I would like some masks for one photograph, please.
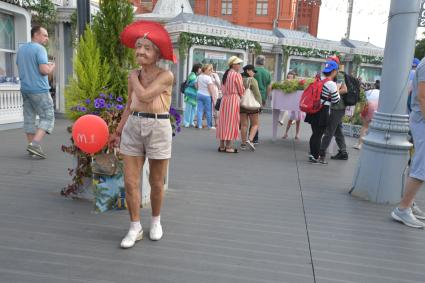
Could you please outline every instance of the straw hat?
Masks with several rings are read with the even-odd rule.
[[[237,64],[243,63],[243,60],[236,56],[231,56],[228,60],[228,66],[231,66]]]

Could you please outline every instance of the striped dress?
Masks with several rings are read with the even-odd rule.
[[[228,73],[226,81],[222,88],[223,95],[220,107],[220,113],[216,134],[217,139],[222,140],[230,141],[238,139],[239,134],[240,116],[240,97],[244,95],[244,89],[242,75],[231,69]]]

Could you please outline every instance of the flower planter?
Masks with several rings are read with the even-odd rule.
[[[90,201],[94,201],[94,191],[97,190],[92,177],[82,177],[83,184],[79,186],[77,193],[69,196],[73,198]],[[149,162],[147,159],[142,169],[141,182],[141,203],[142,207],[148,206],[150,203],[150,196],[151,188],[149,182],[149,178],[150,174],[149,169]],[[168,167],[167,169],[167,173],[164,179],[164,191],[168,190]],[[74,167],[76,167],[77,161],[74,155]],[[124,186],[124,184],[121,185]]]
[[[347,123],[343,123],[343,134],[346,136],[357,138],[361,137],[360,136],[360,129],[363,127],[359,125],[355,125]]]
[[[272,131],[273,137],[273,141],[275,141],[277,136],[278,123],[279,117],[281,111],[300,111],[299,106],[299,102],[301,98],[303,91],[301,90],[295,92],[289,93],[285,93],[280,90],[272,90],[272,104],[273,122]]]

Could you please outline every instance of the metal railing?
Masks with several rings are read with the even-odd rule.
[[[16,85],[0,85],[0,125],[5,124],[14,123],[18,123],[23,121],[23,102],[22,97],[20,93],[20,87],[17,83]]]

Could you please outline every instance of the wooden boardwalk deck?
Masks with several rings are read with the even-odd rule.
[[[306,162],[308,128],[304,126],[303,140],[295,145],[291,140],[271,143],[271,115],[262,115],[261,144],[256,152],[243,152],[237,155],[216,153],[215,132],[186,129],[174,139],[173,158],[170,169],[170,188],[166,195],[162,216],[165,235],[160,242],[151,242],[146,238],[130,250],[121,250],[118,245],[128,226],[127,211],[116,211],[97,215],[92,212],[92,205],[84,201],[71,201],[60,196],[59,191],[69,180],[66,169],[72,165],[72,159],[60,152],[60,145],[68,140],[65,128],[68,122],[59,119],[54,133],[46,139],[45,150],[50,158],[37,161],[26,154],[23,130],[0,131],[0,283],[19,282],[100,282],[206,283],[271,282],[275,283],[334,282],[425,282],[425,231],[411,229],[393,222],[389,217],[390,207],[353,199],[347,194],[359,153],[352,151],[348,162],[332,162],[327,166],[314,166]],[[142,210],[142,220],[145,233],[149,230],[149,208]],[[420,194],[418,203],[424,205],[424,193]]]

